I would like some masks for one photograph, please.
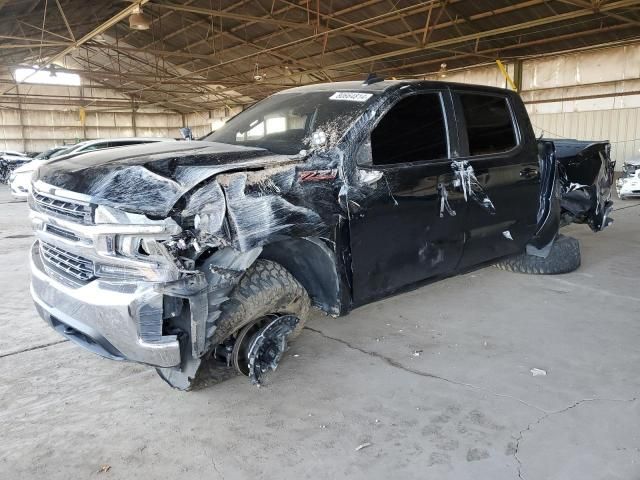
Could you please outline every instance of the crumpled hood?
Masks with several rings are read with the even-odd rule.
[[[58,160],[54,159],[41,166],[33,179],[64,189],[91,196],[93,203],[115,207],[125,211],[156,216],[167,216],[175,204],[184,194],[203,181],[221,172],[242,169],[257,169],[292,162],[292,158],[282,155],[275,155],[264,149],[209,142],[195,141],[191,142],[161,142],[92,152]]]

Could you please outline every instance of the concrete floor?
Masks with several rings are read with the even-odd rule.
[[[343,319],[316,317],[291,349],[267,388],[256,389],[242,376],[199,392],[185,393],[170,389],[150,368],[100,359],[63,340],[38,318],[29,298],[26,252],[31,241],[25,203],[11,203],[5,187],[1,187],[0,202],[0,479],[154,478],[211,479],[335,478],[366,479],[410,478],[467,479],[625,479],[640,478],[640,381],[637,370],[640,361],[640,202],[617,202],[614,225],[597,236],[581,225],[567,230],[582,241],[583,265],[576,273],[552,277],[518,275],[487,268],[361,308]],[[547,370],[547,376],[531,376],[533,367]],[[111,466],[107,472],[97,473],[103,465]]]

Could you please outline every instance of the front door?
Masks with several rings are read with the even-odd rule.
[[[451,144],[456,141],[447,125],[447,107],[452,105],[448,91],[428,91],[407,95],[388,107],[356,154],[359,165],[359,177],[367,194],[359,199],[350,214],[350,235],[352,262],[354,302],[359,305],[393,293],[409,285],[431,277],[447,275],[454,271],[461,256],[464,242],[464,225],[467,207],[462,194],[454,188],[454,174],[451,167]]]

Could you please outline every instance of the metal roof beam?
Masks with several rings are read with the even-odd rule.
[[[593,13],[600,13],[611,18],[640,27],[640,21],[628,18],[625,16],[612,12],[607,11],[602,8],[602,4],[598,3],[591,3],[584,0],[558,0],[559,2],[570,5],[579,7],[583,9],[589,9],[593,11]]]
[[[361,58],[333,65],[332,68],[339,69],[351,66],[409,54],[419,51],[433,49],[457,44],[478,39],[490,37],[506,33],[532,28],[550,23],[554,23],[579,17],[592,15],[592,10],[580,10],[538,19],[465,35],[446,39],[430,43],[424,47],[411,47],[368,57]],[[637,4],[637,0],[620,0],[606,4],[601,7],[602,11],[612,10]]]
[[[102,33],[132,13],[134,9],[148,2],[150,0],[133,0],[133,2],[127,7],[98,26],[82,37],[71,44],[55,55],[46,62],[48,64],[52,64],[61,59],[76,48],[82,45],[101,33]],[[16,87],[14,86],[0,95],[2,96]],[[34,73],[42,68],[45,65],[41,65]]]

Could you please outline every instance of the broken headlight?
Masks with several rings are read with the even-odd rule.
[[[113,258],[113,261],[97,262],[95,266],[95,273],[98,277],[117,280],[143,280],[155,282],[172,280],[178,277],[178,269],[173,258],[167,251],[162,242],[155,239],[133,235],[118,235],[107,240],[105,247],[107,255]]]

